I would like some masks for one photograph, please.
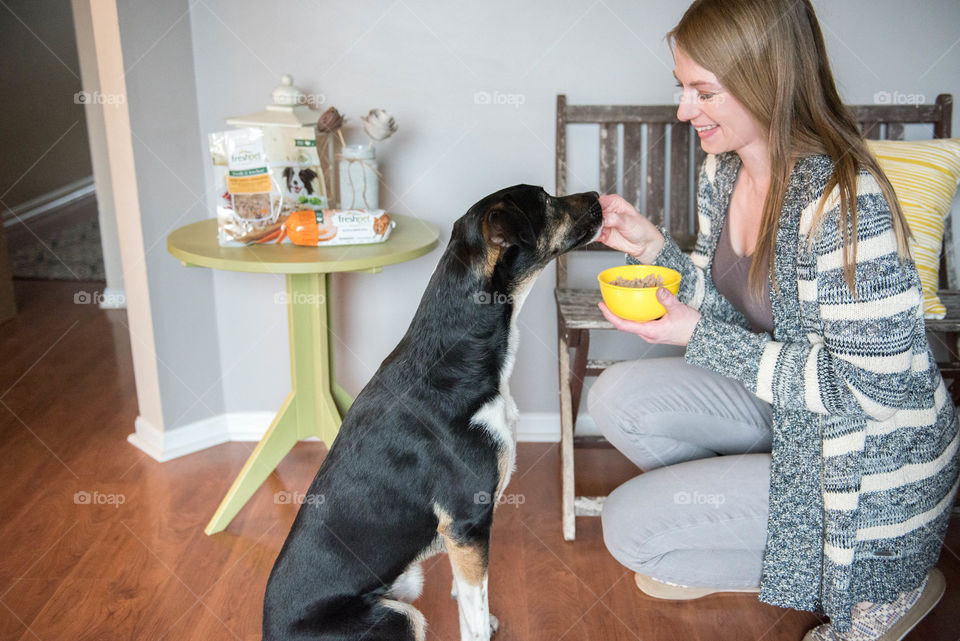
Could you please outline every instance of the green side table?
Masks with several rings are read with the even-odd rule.
[[[217,238],[217,221],[208,219],[179,228],[167,237],[167,250],[185,265],[244,272],[286,274],[286,280],[292,389],[262,439],[254,450],[205,529],[207,535],[222,531],[297,442],[314,436],[331,445],[338,432],[342,418],[354,400],[335,382],[330,325],[332,297],[329,274],[336,272],[359,272],[378,273],[385,266],[410,260],[430,252],[438,244],[438,232],[432,225],[409,216],[390,214],[397,225],[386,243],[327,247],[305,247],[290,245],[260,245],[245,247],[220,247]]]

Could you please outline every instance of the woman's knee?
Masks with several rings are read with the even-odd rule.
[[[670,368],[667,362],[677,359],[649,359],[618,363],[604,370],[590,388],[588,396],[588,409],[599,430],[609,439],[618,432],[641,433],[656,437],[662,433],[656,421],[648,421],[644,419],[655,411],[651,408],[662,406],[662,402],[673,393],[664,379],[664,370]]]
[[[656,520],[644,504],[649,496],[643,490],[643,481],[638,477],[615,489],[606,499],[601,514],[602,533],[605,546],[611,555],[621,564],[634,571],[642,571],[657,553],[648,543],[654,532],[649,529],[650,524]]]
[[[702,423],[702,416],[691,414],[681,397],[682,393],[675,384],[678,377],[683,377],[685,364],[682,358],[662,358],[619,363],[605,370],[591,388],[588,399],[590,413],[601,434],[622,453],[643,470],[649,470],[678,462],[712,456],[714,452],[697,444],[678,439],[678,430],[690,420]]]

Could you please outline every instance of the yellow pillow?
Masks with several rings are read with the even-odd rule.
[[[947,311],[937,295],[939,261],[943,238],[945,221],[960,180],[960,139],[935,139],[918,141],[867,141],[868,145],[893,187],[913,235],[910,250],[918,270],[923,291],[925,318],[942,319]]]

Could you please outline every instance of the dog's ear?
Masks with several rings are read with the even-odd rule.
[[[509,219],[510,213],[502,205],[497,204],[486,212],[482,227],[484,236],[488,245],[496,246],[502,248],[508,247],[516,243],[516,239],[512,231]]]
[[[530,224],[525,213],[520,208],[510,201],[506,201],[492,206],[485,214],[483,225],[483,233],[488,245],[496,246],[503,249],[526,242],[532,242]]]

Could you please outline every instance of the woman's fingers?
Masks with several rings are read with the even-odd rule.
[[[608,194],[599,197],[600,204],[605,215],[608,213],[622,213],[626,214],[633,213],[637,213],[635,208],[623,198],[616,194]]]
[[[599,201],[604,212],[609,210],[613,210],[617,205],[619,200],[623,200],[619,195],[615,194],[607,194],[599,196]]]
[[[604,317],[618,330],[634,334],[651,343],[683,346],[687,345],[701,316],[699,312],[680,302],[671,292],[661,287],[657,291],[658,300],[665,306],[666,312],[661,318],[642,323],[632,321],[621,318],[612,313],[603,301],[599,303],[600,310]]]
[[[645,323],[640,323],[621,318],[608,309],[605,303],[601,301],[599,305],[600,310],[604,317],[618,330],[638,335],[642,337],[646,334],[649,334]]]
[[[620,214],[611,210],[609,211],[604,211],[602,215],[603,219],[603,227],[608,228],[619,228],[622,224],[623,220]]]
[[[616,250],[622,251],[637,257],[645,252],[648,248],[662,246],[662,235],[650,221],[644,216],[630,203],[615,193],[600,197],[603,219],[603,229],[600,239],[606,245]]]

